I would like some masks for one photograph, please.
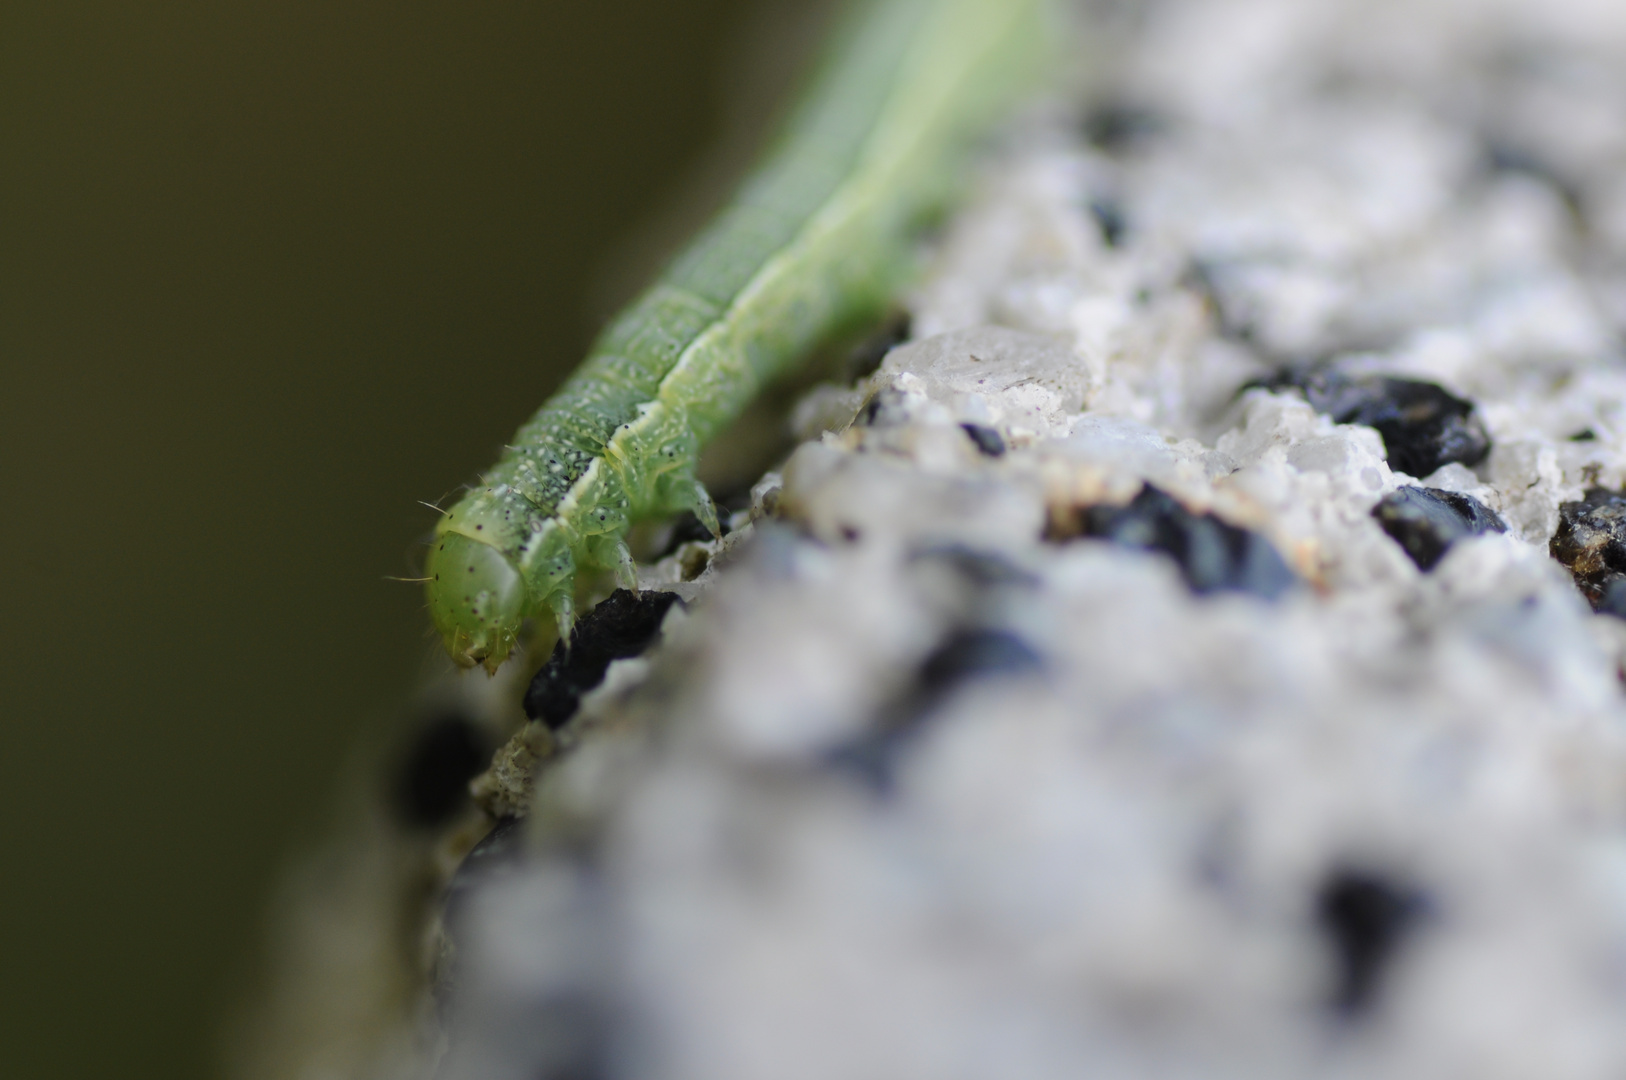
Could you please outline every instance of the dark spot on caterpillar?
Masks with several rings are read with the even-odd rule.
[[[1581,500],[1561,504],[1559,525],[1549,545],[1550,554],[1567,568],[1595,611],[1626,619],[1626,494],[1592,487]]]
[[[922,662],[912,686],[882,709],[870,731],[827,752],[825,759],[830,766],[854,774],[881,797],[892,794],[898,757],[931,716],[956,690],[969,682],[986,678],[1031,676],[1043,671],[1044,660],[1025,640],[1008,629],[962,628],[953,632]]]
[[[993,427],[967,422],[959,425],[983,455],[994,457],[1002,456],[1006,451],[1006,445],[999,431]]]
[[[1100,505],[1053,510],[1046,540],[1066,541],[1081,537],[1094,537],[1127,547],[1166,554],[1175,561],[1192,592],[1238,591],[1274,600],[1293,586],[1297,579],[1273,545],[1261,535],[1225,522],[1212,514],[1196,515],[1163,491],[1148,483],[1127,506]]]
[[[839,534],[843,540],[849,543],[854,543],[861,539],[862,532],[854,526],[842,524],[839,528]]]
[[[1477,500],[1464,494],[1436,489],[1408,486],[1387,495],[1374,507],[1372,514],[1386,533],[1401,546],[1416,565],[1425,572],[1434,568],[1454,542],[1465,537],[1506,532],[1506,525],[1495,512]]]
[[[1397,951],[1429,909],[1428,901],[1419,891],[1382,875],[1361,869],[1339,868],[1330,873],[1318,890],[1315,905],[1315,918],[1333,953],[1337,970],[1329,1003],[1343,1017],[1353,1019],[1372,1010]]]
[[[1152,110],[1128,102],[1119,101],[1104,103],[1092,111],[1085,119],[1082,126],[1084,135],[1090,145],[1107,154],[1121,154],[1141,147],[1163,132],[1167,126],[1165,120]]]
[[[1383,438],[1390,467],[1419,479],[1427,476],[1443,465],[1454,462],[1474,467],[1488,456],[1492,440],[1471,401],[1457,397],[1434,383],[1382,375],[1346,376],[1331,370],[1288,369],[1269,379],[1253,383],[1271,390],[1298,389],[1316,411],[1329,415],[1336,423],[1365,425],[1375,428]]]
[[[1596,433],[1592,428],[1588,427],[1570,436],[1568,441],[1579,442],[1587,442],[1596,441],[1598,437]]]
[[[912,322],[909,312],[895,311],[887,316],[881,326],[852,350],[847,361],[847,377],[852,383],[867,377],[878,369],[887,353],[910,338]]]
[[[475,528],[477,532],[483,530],[483,524],[476,524]]]
[[[1089,205],[1089,209],[1100,231],[1103,241],[1108,248],[1118,248],[1126,234],[1127,222],[1120,204],[1115,200],[1102,196],[1092,200]]]
[[[636,595],[619,588],[575,623],[567,649],[565,641],[557,643],[547,663],[536,673],[524,697],[525,714],[556,730],[569,721],[579,707],[581,696],[600,684],[611,661],[637,656],[644,652],[658,636],[662,620],[678,597],[674,593],[646,591]]]
[[[422,727],[398,762],[391,787],[390,800],[398,819],[410,827],[434,828],[445,824],[468,804],[467,782],[486,768],[496,747],[495,741],[473,722],[455,712],[437,716]]]

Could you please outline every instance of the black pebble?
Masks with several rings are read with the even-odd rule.
[[[455,1003],[463,991],[462,948],[469,895],[525,867],[522,821],[510,817],[502,821],[467,857],[457,872],[447,896],[443,925],[452,945],[433,988],[446,1049],[438,1075],[473,1075],[468,1065],[487,1057],[481,1049],[499,1045],[504,1050],[502,1076],[546,1080],[606,1080],[623,1072],[615,1058],[624,1038],[621,1012],[593,975],[591,953],[574,962],[584,969],[530,972],[529,984],[509,987],[510,993]],[[589,896],[582,910],[572,913],[573,930],[584,931],[586,945],[574,943],[566,948],[578,951],[594,948],[598,939]],[[488,1067],[478,1075],[493,1076]]]
[[[966,422],[960,426],[982,454],[992,457],[999,457],[1005,454],[1007,447],[999,431],[992,427]]]
[[[1383,438],[1390,467],[1419,479],[1424,477],[1452,461],[1473,467],[1484,460],[1491,449],[1490,437],[1473,404],[1430,382],[1381,375],[1347,376],[1325,369],[1316,371],[1290,370],[1259,384],[1271,389],[1297,388],[1303,393],[1311,406],[1341,424],[1359,424],[1374,427]]]
[[[872,374],[878,369],[887,354],[894,348],[908,341],[911,331],[912,321],[908,312],[892,313],[879,328],[855,347],[849,356],[847,364],[847,377],[855,382]]]
[[[1293,586],[1297,578],[1273,546],[1261,535],[1225,522],[1212,514],[1195,515],[1163,491],[1149,484],[1126,506],[1091,506],[1080,511],[1076,535],[1100,538],[1125,546],[1167,554],[1176,561],[1188,586],[1195,592],[1240,591],[1273,600]]]
[[[1506,531],[1506,525],[1496,513],[1471,496],[1437,489],[1406,486],[1386,496],[1374,507],[1372,514],[1387,534],[1396,540],[1421,570],[1429,571],[1438,563],[1453,542],[1466,537]]]
[[[1626,494],[1593,487],[1582,500],[1561,504],[1559,526],[1549,545],[1550,554],[1570,570],[1577,584],[1596,611],[1626,618]]]
[[[937,560],[947,564],[971,584],[982,588],[1019,587],[1032,587],[1038,585],[1040,580],[1035,574],[1013,562],[1002,554],[980,550],[961,544],[951,543],[919,550],[911,553],[910,560]]]
[[[496,747],[495,741],[474,723],[459,715],[449,714],[437,717],[422,728],[398,764],[393,785],[392,803],[400,820],[407,825],[420,828],[432,828],[445,824],[468,804],[468,782],[486,768]]]
[[[964,682],[981,677],[1035,672],[1042,667],[1042,659],[1021,637],[1007,630],[974,628],[958,631],[947,638],[922,664],[918,679],[920,691],[926,696],[928,705],[934,705]]]
[[[1484,160],[1487,171],[1522,175],[1550,187],[1559,197],[1573,221],[1579,224],[1585,221],[1585,201],[1581,188],[1551,164],[1529,149],[1491,136],[1484,143]]]
[[[897,758],[902,749],[920,729],[928,717],[960,687],[969,681],[996,676],[1021,676],[1040,672],[1044,665],[1041,656],[1018,635],[1003,629],[969,628],[953,632],[923,662],[912,687],[883,710],[869,733],[833,749],[827,756],[829,764],[856,774],[879,795],[892,793]]]
[[[484,884],[513,872],[521,863],[524,851],[523,818],[506,817],[499,820],[487,835],[474,846],[462,860],[447,886],[443,901],[444,920],[448,933],[455,937],[455,925],[469,896]]]
[[[1253,319],[1247,312],[1247,305],[1237,303],[1227,297],[1223,282],[1225,275],[1225,264],[1202,258],[1193,258],[1187,265],[1181,277],[1182,285],[1196,293],[1213,313],[1217,332],[1220,337],[1251,350],[1259,350]],[[1269,384],[1257,381],[1242,388]]]
[[[1337,972],[1330,1002],[1337,1013],[1352,1019],[1369,1011],[1376,1001],[1388,969],[1399,948],[1429,907],[1421,893],[1381,875],[1362,870],[1340,869],[1331,873],[1321,886],[1316,899],[1316,919],[1335,955]]]
[[[663,619],[677,597],[674,593],[646,591],[636,595],[625,589],[618,589],[575,623],[568,649],[563,641],[557,643],[547,663],[536,673],[524,697],[524,710],[530,718],[543,721],[550,729],[558,730],[575,714],[582,696],[601,682],[611,661],[641,655],[657,636]]]
[[[465,856],[453,874],[441,898],[441,928],[452,945],[451,961],[437,966],[432,993],[443,1016],[460,980],[456,948],[464,938],[470,903],[475,894],[488,885],[512,875],[523,867],[525,852],[523,818],[506,817],[497,821],[491,830]]]
[[[871,396],[859,413],[855,422],[865,427],[884,427],[903,422],[907,419],[907,395],[893,386],[884,386]]]
[[[1118,248],[1127,233],[1127,220],[1120,204],[1114,200],[1102,196],[1090,201],[1089,208],[1099,228],[1104,243],[1110,248]]]
[[[1107,154],[1120,154],[1140,147],[1163,132],[1166,126],[1164,119],[1152,110],[1126,102],[1107,102],[1086,116],[1082,126],[1084,135],[1089,144]]]

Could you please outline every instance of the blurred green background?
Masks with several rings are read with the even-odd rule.
[[[281,867],[331,825],[345,760],[398,716],[429,644],[417,588],[383,580],[411,572],[414,542],[433,522],[423,506],[471,477],[578,358],[593,330],[740,157],[715,148],[725,127],[744,133],[792,64],[770,62],[808,20],[792,0],[631,0],[625,3],[254,0],[239,3],[12,1],[0,6],[0,471],[5,499],[0,771],[4,794],[0,1073],[20,1078],[217,1076],[219,1028],[254,983],[269,895]]]

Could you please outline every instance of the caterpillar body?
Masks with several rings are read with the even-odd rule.
[[[512,652],[525,618],[552,616],[565,636],[574,620],[575,574],[580,567],[610,568],[629,587],[637,582],[625,535],[632,520],[690,509],[716,534],[716,509],[694,473],[698,450],[772,379],[833,328],[889,301],[920,224],[951,190],[954,167],[971,139],[1028,80],[1050,39],[1045,0],[875,0],[850,20],[773,150],[713,223],[600,335],[587,360],[520,430],[502,458],[439,522],[426,565],[428,610],[454,661],[494,669]]]

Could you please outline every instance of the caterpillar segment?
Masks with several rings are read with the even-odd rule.
[[[695,474],[699,451],[766,385],[833,331],[884,309],[906,277],[920,226],[957,186],[970,142],[1042,69],[1055,39],[1047,0],[873,0],[856,8],[776,146],[723,212],[599,338],[587,360],[519,431],[501,459],[439,523],[426,566],[429,612],[454,661],[494,671],[515,648],[525,619],[551,618],[566,638],[575,617],[575,574],[588,567],[612,571],[624,586],[636,587],[636,568],[624,537],[634,520],[692,510],[716,536],[716,507]]]

